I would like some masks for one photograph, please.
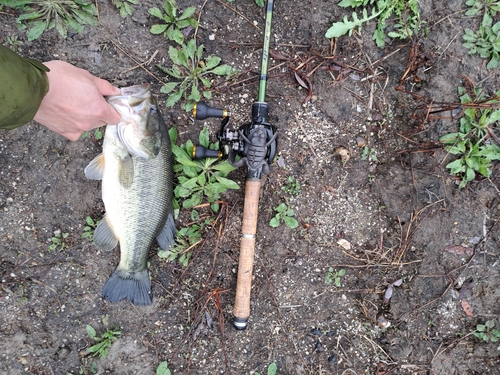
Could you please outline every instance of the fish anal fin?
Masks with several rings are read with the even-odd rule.
[[[157,237],[157,241],[162,250],[167,251],[172,247],[175,242],[176,229],[175,225],[173,212],[168,215],[167,220],[162,230]]]
[[[109,251],[116,247],[118,243],[118,240],[112,230],[107,221],[105,216],[101,221],[95,230],[94,235],[94,243],[100,250]]]

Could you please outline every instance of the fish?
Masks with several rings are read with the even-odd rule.
[[[102,198],[106,213],[94,231],[94,243],[97,248],[104,251],[111,251],[120,243],[120,262],[103,287],[102,294],[103,299],[109,302],[129,301],[135,305],[152,305],[152,293],[147,264],[150,249],[156,240],[162,250],[168,251],[174,243],[176,231],[172,201],[173,195],[173,165],[171,143],[167,128],[158,108],[149,84],[121,88],[120,95],[106,97],[107,102],[115,108],[122,116],[119,124],[106,126],[102,152],[89,163],[84,172],[86,177],[93,180],[102,180]]]

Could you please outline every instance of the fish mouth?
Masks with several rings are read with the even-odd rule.
[[[120,121],[116,126],[118,138],[132,156],[140,157],[147,160],[156,157],[158,150],[154,147],[156,144],[155,131],[151,132],[151,112],[153,108],[157,111],[151,93],[151,85],[146,83],[139,85],[121,88],[119,95],[110,96],[106,98],[109,104],[113,106],[122,117]]]
[[[150,97],[151,93],[150,94],[151,85],[147,83],[146,84],[138,85],[127,87],[121,89],[121,96],[128,96],[132,98],[130,105],[133,106],[138,105]],[[137,104],[134,103],[137,101]]]
[[[123,104],[127,102],[129,107],[138,111],[140,110],[142,104],[151,97],[151,85],[149,83],[127,87],[125,87],[120,89],[121,93],[118,95],[109,96],[106,98],[109,104],[113,106],[123,117],[129,115],[129,111],[125,111]]]

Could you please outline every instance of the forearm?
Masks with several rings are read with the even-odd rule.
[[[44,96],[48,91],[49,86],[46,72],[50,70],[41,63],[35,60],[23,58],[4,46],[0,44],[0,128],[7,129],[12,129],[27,123],[32,120],[36,113]]]

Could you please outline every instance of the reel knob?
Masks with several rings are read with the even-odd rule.
[[[192,158],[196,160],[204,159],[205,158],[216,158],[221,159],[223,155],[221,151],[217,150],[212,150],[198,144],[197,144],[193,146],[192,154]]]
[[[202,120],[206,119],[210,117],[219,118],[223,118],[227,117],[231,114],[228,110],[211,107],[206,104],[202,102],[194,103],[192,114],[195,119]]]

